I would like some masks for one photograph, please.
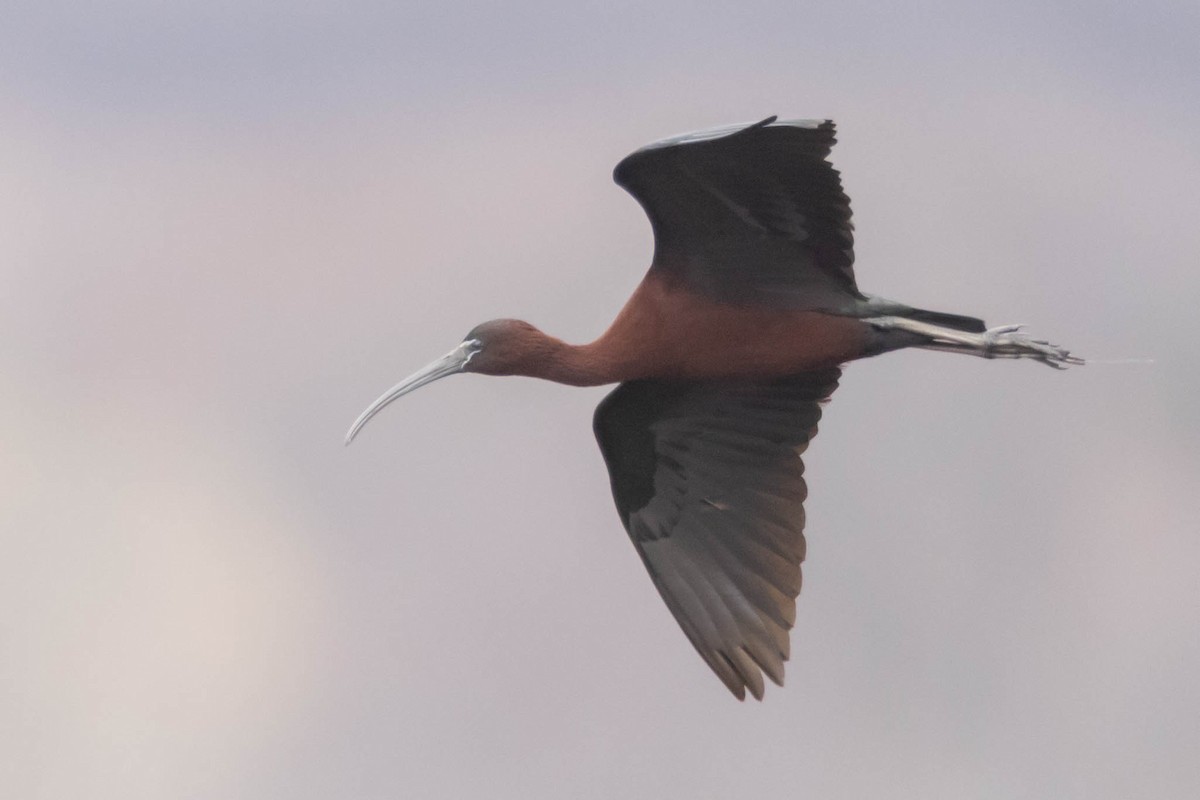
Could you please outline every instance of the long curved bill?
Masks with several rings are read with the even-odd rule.
[[[372,403],[355,421],[346,435],[345,444],[349,444],[365,424],[391,402],[412,391],[439,379],[462,371],[470,360],[480,349],[479,341],[472,339],[464,342],[449,353],[401,381]]]

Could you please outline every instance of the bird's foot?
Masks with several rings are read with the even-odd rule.
[[[994,327],[980,334],[980,355],[986,358],[1031,358],[1056,369],[1063,369],[1071,365],[1081,365],[1086,362],[1083,358],[1073,355],[1066,349],[1042,340],[1035,339],[1021,331],[1021,324]]]

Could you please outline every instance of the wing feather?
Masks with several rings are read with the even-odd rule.
[[[826,158],[836,140],[834,123],[829,120],[778,120],[772,117],[755,124],[729,126],[673,137],[645,146],[623,159],[614,170],[614,180],[633,195],[646,211],[656,239],[652,270],[671,274],[699,292],[723,300],[792,309],[837,310],[851,306],[863,298],[856,288],[853,269],[853,232],[849,200],[842,188],[839,175]]]
[[[801,563],[805,555],[803,503],[807,493],[800,456],[815,432],[821,404],[835,390],[839,371],[825,370],[773,381],[693,382],[641,381],[622,384],[596,409],[595,430],[609,471],[620,517],[665,602],[702,658],[736,696],[763,697],[763,674],[781,685],[790,648],[788,632],[795,620],[795,599],[802,585]]]

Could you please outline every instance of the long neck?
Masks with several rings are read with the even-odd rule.
[[[626,380],[632,377],[628,366],[610,355],[606,347],[601,346],[601,342],[584,345],[572,345],[546,335],[537,357],[529,360],[522,372],[527,375],[571,386],[597,386]]]
[[[671,316],[662,311],[668,303],[671,289],[657,280],[647,279],[640,284],[604,334],[594,342],[584,345],[571,345],[538,331],[538,339],[520,373],[574,386],[592,386],[637,379],[660,373],[664,358],[670,363],[672,349],[665,320]]]
[[[663,311],[670,289],[658,281],[647,279],[640,284],[610,326],[598,340],[586,345],[571,345],[549,336],[544,337],[544,358],[539,359],[535,376],[571,385],[589,386],[633,380],[660,373],[664,357],[670,359],[670,348]]]

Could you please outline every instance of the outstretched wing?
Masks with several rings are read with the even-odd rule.
[[[831,120],[778,121],[774,116],[755,124],[728,126],[669,138],[643,147],[622,160],[614,170],[614,180],[637,199],[649,217],[656,240],[652,269],[678,277],[694,290],[721,300],[791,309],[836,310],[862,298],[856,287],[853,271],[853,239],[849,199],[842,190],[838,171],[826,160],[835,141],[835,126]]]
[[[744,699],[746,687],[759,700],[764,692],[763,673],[782,686],[803,561],[806,486],[800,456],[816,432],[821,406],[836,388],[840,370],[829,369],[766,382],[675,382],[648,380],[623,383],[599,404],[593,426],[609,471],[618,513],[662,597],[700,655],[738,699]]]

